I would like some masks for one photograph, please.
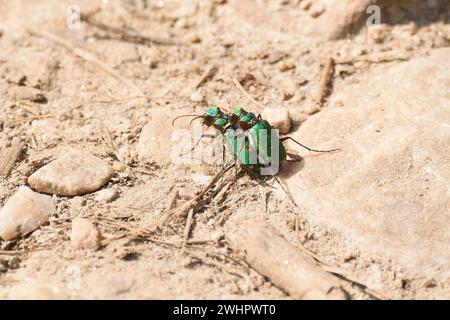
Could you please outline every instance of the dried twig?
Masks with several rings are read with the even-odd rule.
[[[214,75],[217,71],[218,70],[215,64],[212,64],[207,68],[197,81],[194,86],[194,89],[198,89],[206,80]]]
[[[321,106],[326,95],[331,82],[334,71],[334,60],[331,56],[326,60],[324,68],[322,71],[320,80],[317,87],[314,90],[312,94],[312,98],[317,104]]]
[[[35,36],[44,38],[49,40],[65,48],[81,58],[86,61],[91,63],[124,84],[141,96],[145,96],[148,101],[149,99],[137,86],[127,79],[123,77],[115,71],[113,69],[97,59],[94,54],[78,47],[74,45],[68,41],[57,36],[47,31],[28,30],[28,33]]]
[[[238,79],[234,76],[230,74],[230,76],[233,82],[242,92],[248,99],[262,110],[266,108],[265,107],[251,96],[245,89],[241,84]]]
[[[339,279],[326,272],[310,257],[299,252],[297,248],[284,239],[282,235],[266,222],[252,219],[241,223],[239,229],[235,232],[227,234],[228,241],[234,250],[240,252],[245,260],[257,271],[269,279],[275,285],[295,298],[300,299],[347,299],[347,294],[342,288]]]
[[[107,33],[109,38],[143,45],[153,44],[164,45],[184,45],[184,43],[178,40],[171,39],[151,36],[144,36],[133,32],[129,32],[122,29],[104,24],[100,22],[96,21],[92,18],[92,14],[87,15],[82,13],[81,20],[94,27]]]
[[[172,196],[169,202],[168,208],[171,209],[176,205],[177,200],[179,196],[179,191],[178,189],[174,189],[176,190],[174,191]]]
[[[396,61],[405,61],[410,59],[410,57],[401,53],[397,51],[387,51],[389,52],[384,52],[367,55],[360,56],[350,59],[343,59],[335,60],[335,64],[353,64],[357,62],[378,63],[382,63]]]
[[[194,208],[193,210],[193,208],[189,210],[188,216],[186,222],[186,224],[184,232],[184,242],[186,242],[188,240],[192,225],[193,221]]]
[[[15,137],[12,141],[11,146],[5,153],[1,160],[0,161],[0,176],[5,178],[8,177],[12,170],[15,164],[19,158],[25,145],[24,144],[21,140],[20,138]]]

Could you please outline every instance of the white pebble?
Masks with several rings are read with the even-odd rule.
[[[118,196],[118,192],[116,190],[108,189],[104,189],[97,192],[96,191],[96,195],[95,200],[99,202],[111,202],[115,200]]]
[[[202,102],[204,98],[203,95],[198,92],[193,92],[190,97],[190,100],[193,102],[198,102],[196,103]]]
[[[263,119],[267,120],[273,127],[279,130],[281,134],[285,134],[289,133],[291,126],[291,121],[288,109],[286,108],[266,108],[262,113],[262,115]]]
[[[207,175],[201,174],[192,174],[192,176],[191,176],[194,183],[198,185],[207,185],[210,181],[212,178],[212,177]]]
[[[6,203],[0,211],[0,237],[7,241],[14,239],[22,235],[25,235],[35,230],[48,221],[50,215],[55,211],[55,207],[50,196],[40,194],[33,191],[29,188],[23,185]]]

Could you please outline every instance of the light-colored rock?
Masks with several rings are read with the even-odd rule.
[[[298,205],[305,208],[311,218],[322,224],[339,230],[356,244],[358,251],[365,255],[381,256],[412,272],[420,272],[436,279],[448,279],[450,275],[450,166],[450,73],[450,49],[441,49],[435,51],[429,56],[402,63],[360,81],[343,89],[330,100],[330,106],[336,106],[339,100],[343,103],[343,107],[330,107],[309,118],[292,137],[307,145],[319,149],[342,148],[341,152],[312,155],[288,142],[289,149],[298,150],[304,157],[304,161],[291,166],[287,165],[281,177],[285,179],[289,190]]]
[[[174,115],[166,109],[154,109],[148,122],[142,129],[136,151],[138,156],[138,160],[142,162],[149,162],[147,163],[155,162],[159,165],[166,165],[172,163],[171,153],[173,144],[172,140],[173,128],[171,124]],[[160,148],[162,144],[165,148]],[[157,152],[154,150],[160,150]]]
[[[199,173],[195,173],[191,175],[191,177],[194,183],[198,185],[206,185],[211,181],[212,177],[204,174]]]
[[[0,237],[7,241],[14,239],[22,235],[25,235],[35,230],[48,221],[50,215],[55,211],[55,207],[50,196],[40,194],[33,191],[29,188],[23,185],[6,203],[0,211]]]
[[[273,127],[279,130],[281,134],[285,134],[289,133],[291,126],[291,120],[288,109],[286,108],[266,108],[262,113],[262,118],[267,120]]]
[[[192,185],[187,185],[189,186],[181,187],[179,190],[178,197],[180,200],[184,200],[188,201],[192,199],[197,195],[197,191],[199,191]]]
[[[202,102],[204,98],[202,94],[197,91],[196,91],[191,94],[190,99],[193,102],[198,102],[196,103]]]
[[[117,190],[109,189],[104,189],[97,192],[96,193],[95,200],[99,202],[111,202],[118,198],[118,194]]]
[[[113,173],[112,169],[107,163],[88,152],[79,150],[71,150],[61,157],[39,169],[29,177],[28,182],[33,189],[39,192],[50,194],[55,194],[63,196],[73,196],[80,195],[96,191],[105,185],[110,179]]]
[[[86,219],[82,218],[75,218],[72,222],[72,228],[70,236],[71,244],[75,249],[89,249],[96,250],[100,248],[102,236],[98,229],[93,223]]]
[[[41,90],[29,87],[21,86],[13,86],[8,89],[8,94],[17,100],[26,100],[34,102],[46,102],[46,98],[42,92]]]

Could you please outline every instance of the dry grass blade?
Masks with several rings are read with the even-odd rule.
[[[312,98],[317,104],[322,105],[323,101],[325,98],[329,88],[332,78],[334,71],[334,67],[335,63],[333,58],[329,57],[325,62],[325,65],[323,70],[322,71],[320,80],[317,87],[315,89],[312,94]]]
[[[233,164],[222,170],[213,178],[210,182],[196,197],[179,207],[173,208],[166,212],[160,223],[163,225],[174,219],[187,216],[190,210],[194,208],[201,201],[208,191],[210,191],[223,175],[235,166]]]
[[[188,240],[191,229],[192,228],[193,220],[194,209],[190,209],[188,215],[184,232],[184,242],[186,242]]]
[[[126,79],[119,74],[110,67],[105,64],[97,59],[94,54],[78,47],[77,47],[68,41],[57,36],[47,31],[43,31],[27,30],[29,34],[47,39],[65,48],[81,58],[86,61],[91,63],[100,69],[113,77],[124,84],[128,87],[136,92],[139,96],[145,96],[148,101],[149,99],[137,86],[127,79]]]
[[[218,70],[215,64],[212,64],[207,68],[197,81],[194,86],[194,89],[198,89],[206,80],[214,75],[217,71]]]
[[[240,89],[243,94],[253,103],[262,110],[266,109],[265,108],[265,107],[251,96],[245,89],[241,84],[238,79],[234,76],[230,74],[231,79],[238,89]]]
[[[12,142],[11,146],[4,154],[4,155],[0,160],[0,177],[4,177],[4,178],[8,177],[18,159],[19,159],[25,145],[21,140],[22,139],[15,137]]]
[[[178,40],[171,39],[151,36],[145,36],[130,32],[126,31],[122,29],[104,24],[94,20],[91,15],[81,14],[81,20],[94,27],[107,33],[109,38],[132,43],[144,45],[152,44],[165,45],[179,45],[177,46],[184,45],[184,43]]]

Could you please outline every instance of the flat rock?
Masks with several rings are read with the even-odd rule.
[[[102,237],[101,233],[98,229],[93,223],[86,219],[82,218],[75,218],[72,222],[72,228],[70,236],[71,244],[75,249],[89,249],[96,250],[100,248],[100,244]]]
[[[29,188],[25,186],[21,186],[18,190],[6,203],[0,211],[0,237],[6,241],[12,240],[22,235],[25,235],[35,230],[48,221],[50,215],[55,211],[55,207],[50,196],[40,194],[33,191]]]
[[[93,192],[104,186],[110,179],[113,174],[112,168],[104,161],[88,152],[79,150],[71,150],[60,158],[44,166],[31,175],[28,180],[29,185],[35,190],[42,193],[53,194],[64,196],[75,196]]]
[[[155,162],[159,165],[166,165],[172,163],[171,153],[173,144],[171,140],[174,128],[171,126],[172,119],[176,116],[163,109],[155,109],[148,122],[143,128],[136,149],[139,161],[148,163]]]
[[[330,148],[342,148],[341,152],[322,154],[310,154],[306,151],[301,151],[305,161],[287,166],[282,174],[295,201],[320,223],[339,229],[355,243],[361,253],[387,258],[408,270],[447,280],[450,276],[450,169],[449,165],[450,153],[450,49],[435,50],[430,56],[401,63],[344,89],[331,99],[329,108],[309,118],[293,136],[304,144],[321,149]],[[299,150],[294,144],[289,144],[290,149]]]

